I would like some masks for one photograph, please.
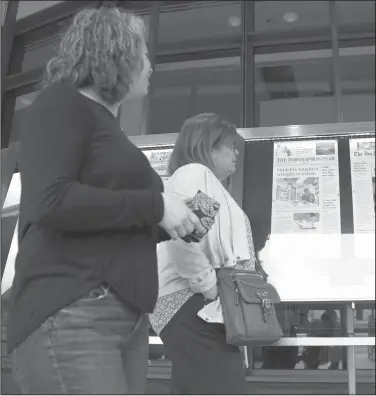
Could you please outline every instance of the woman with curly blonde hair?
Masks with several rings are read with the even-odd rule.
[[[63,37],[58,55],[48,63],[44,83],[45,88],[31,105],[21,136],[20,168],[22,183],[19,224],[19,249],[9,304],[8,321],[8,349],[14,364],[15,374],[23,394],[110,394],[143,393],[148,363],[148,313],[153,311],[158,295],[156,244],[162,240],[177,239],[202,229],[198,218],[178,199],[163,193],[163,183],[141,151],[129,141],[120,127],[117,117],[119,106],[128,97],[146,95],[151,71],[144,34],[145,28],[141,18],[118,8],[103,8],[80,11]]]

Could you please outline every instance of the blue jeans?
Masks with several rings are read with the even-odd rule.
[[[101,286],[91,291],[89,295],[60,310],[57,314],[49,318],[17,348],[11,354],[14,367],[14,374],[23,394],[144,394],[148,364],[148,348],[149,326],[148,315],[135,310],[119,301],[115,295],[106,288]]]

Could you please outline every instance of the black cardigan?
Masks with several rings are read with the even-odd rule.
[[[19,223],[19,249],[15,267],[15,275],[9,302],[8,323],[8,350],[10,351],[25,339],[47,318],[85,294],[98,285],[106,283],[118,294],[119,298],[143,312],[153,312],[158,293],[158,281],[156,247],[160,234],[157,225],[163,216],[162,181],[151,167],[145,155],[129,141],[120,128],[118,121],[105,107],[85,97],[69,86],[55,84],[40,93],[28,110],[21,136],[20,167],[22,188]]]

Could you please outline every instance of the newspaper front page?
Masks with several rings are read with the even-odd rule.
[[[362,272],[354,282],[354,272],[350,267],[352,263],[345,260],[342,249],[338,149],[337,140],[318,140],[284,141],[274,143],[272,202],[271,235],[266,247],[261,253],[261,258],[265,270],[269,275],[268,280],[276,287],[283,301],[330,301],[346,299],[350,296],[358,299],[363,292],[364,281]]]
[[[272,209],[272,234],[341,234],[339,177],[338,162],[338,146],[336,140],[318,140],[312,141],[278,142],[274,144],[273,200]]]
[[[352,189],[354,232],[356,234],[366,234],[375,232],[375,138],[360,138],[358,139],[350,139],[350,149],[351,171]]]
[[[157,149],[143,150],[143,154],[144,153],[148,159],[151,165],[154,169],[159,175],[162,179],[164,183],[169,179],[168,170],[168,166],[172,151],[172,147],[171,149]]]

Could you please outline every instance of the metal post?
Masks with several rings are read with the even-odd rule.
[[[249,39],[249,33],[254,32],[254,1],[244,0],[241,5],[242,27],[241,60],[242,86],[241,109],[241,128],[251,128],[254,124],[254,55],[253,46]],[[241,206],[243,189],[242,188],[243,182],[242,178],[243,172],[235,172],[237,173],[231,177],[230,187],[230,191],[238,190],[238,202]],[[254,364],[254,350],[251,346],[246,349],[248,367],[246,367],[246,374],[249,376],[253,374]],[[245,153],[244,148],[244,142],[242,142],[242,153],[240,153],[239,158],[241,158],[241,170],[243,171],[244,157]]]
[[[346,337],[347,333],[347,304],[343,305],[341,305],[340,310],[340,334],[342,337]],[[342,368],[343,370],[347,370],[347,348],[341,348],[341,352]]]
[[[148,51],[152,69],[155,71],[156,65],[157,47],[158,43],[159,25],[159,14],[162,3],[161,1],[153,1],[151,6],[150,21],[148,36]],[[154,86],[153,81],[153,74],[150,79],[148,94],[144,99],[142,115],[142,122],[141,135],[150,134],[150,120],[151,122],[150,113],[150,104]]]
[[[248,376],[253,376],[254,368],[254,348],[251,347],[247,347],[246,351],[247,355],[246,360],[247,361],[246,374]]]
[[[333,70],[334,95],[336,108],[336,122],[340,123],[343,122],[342,103],[342,95],[340,73],[340,65],[339,44],[337,28],[337,9],[335,0],[330,0],[329,6],[331,31],[331,33],[333,60],[332,64]]]
[[[250,35],[254,30],[254,1],[243,0],[242,5],[242,34],[241,57],[242,88],[241,107],[241,128],[248,128],[254,125],[254,57],[253,43],[249,40]]]
[[[348,382],[349,395],[356,395],[356,377],[355,354],[355,346],[347,346],[347,360]],[[347,337],[355,337],[354,326],[354,303],[348,303],[346,313]]]
[[[7,3],[6,8],[2,17],[1,36],[1,82],[2,80],[1,89],[1,101],[3,101],[4,94],[3,83],[4,79],[8,74],[10,67],[13,48],[15,35],[15,27],[17,14],[18,10],[19,2],[20,1],[16,0]],[[6,5],[4,4],[2,7]]]

